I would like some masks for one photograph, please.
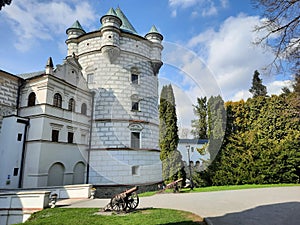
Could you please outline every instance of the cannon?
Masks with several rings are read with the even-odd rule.
[[[129,211],[134,209],[138,206],[139,202],[139,198],[136,192],[138,189],[138,187],[137,186],[130,189],[116,195],[112,197],[109,203],[105,206],[104,211],[114,211],[118,212],[125,211]]]

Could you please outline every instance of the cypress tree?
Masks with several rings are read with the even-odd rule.
[[[192,120],[192,125],[191,125],[193,129],[191,132],[193,134],[194,138],[203,139],[207,139],[207,98],[205,97],[201,97],[203,98],[197,98],[197,105],[193,105],[194,109],[194,114],[199,118],[195,120]]]
[[[160,97],[159,115],[160,123],[160,128],[159,143],[161,151],[160,156],[162,163],[163,175],[163,179],[168,182],[175,180],[179,178],[185,178],[185,173],[184,173],[182,157],[180,153],[177,149],[179,139],[178,132],[175,99],[173,91],[171,84],[167,86],[163,86]]]

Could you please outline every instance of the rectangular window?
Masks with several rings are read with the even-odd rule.
[[[86,144],[86,135],[85,134],[81,134],[81,144]]]
[[[139,102],[132,102],[132,111],[139,111]]]
[[[18,133],[17,140],[20,141],[22,140],[22,133]]]
[[[18,176],[19,168],[14,168],[13,172],[13,176]]]
[[[134,84],[138,84],[139,82],[139,76],[135,74],[131,74],[131,83]]]
[[[140,147],[140,133],[138,132],[132,132],[131,135],[131,148],[135,149],[139,149]]]
[[[87,81],[90,85],[90,83],[94,83],[94,74],[87,74]]]
[[[139,172],[139,166],[132,166],[132,175],[138,175],[139,174],[138,170]]]
[[[74,133],[72,132],[68,132],[68,143],[73,143],[73,141]]]
[[[52,130],[52,140],[51,138],[52,142],[58,142],[59,138],[59,131],[57,130]]]

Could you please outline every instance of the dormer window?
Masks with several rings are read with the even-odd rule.
[[[53,106],[61,108],[62,106],[62,98],[60,94],[58,93],[57,92],[54,96],[53,101]]]

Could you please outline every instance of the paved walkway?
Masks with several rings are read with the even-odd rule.
[[[155,208],[169,208],[188,211],[192,212],[206,218],[209,224],[214,225],[300,225],[300,186],[295,187],[283,187],[271,188],[253,189],[229,191],[181,194],[159,194],[149,197],[144,197],[140,198],[140,203],[138,208],[154,207]],[[109,201],[109,199],[95,199],[93,200],[83,200],[75,202],[62,202],[59,204],[72,204],[68,207],[88,207],[103,208]]]

